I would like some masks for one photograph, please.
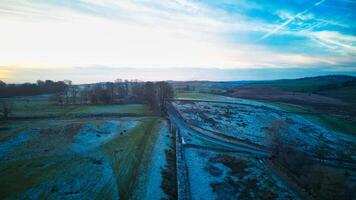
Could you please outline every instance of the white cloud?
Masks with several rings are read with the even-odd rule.
[[[285,16],[285,14],[280,17],[287,17],[286,21],[279,25],[274,28],[265,34],[259,39],[262,40],[263,40],[273,35],[284,28],[285,27],[296,19],[302,19],[309,14],[309,11],[323,3],[326,0],[321,0],[315,3],[311,6],[304,10],[292,16]]]
[[[266,47],[256,44],[237,43],[231,44],[225,35],[231,32],[266,31],[270,25],[257,23],[235,15],[235,22],[228,18],[227,13],[209,8],[204,5],[185,0],[168,1],[158,0],[153,2],[144,0],[140,1],[126,0],[122,1],[106,0],[102,1],[86,0],[81,0],[70,6],[34,3],[30,1],[8,1],[0,4],[0,26],[2,30],[0,34],[0,66],[56,68],[63,67],[101,65],[117,67],[155,68],[164,67],[198,67],[241,68],[299,66],[337,63],[338,59],[295,54],[284,52],[275,52]],[[315,38],[329,45],[337,45],[327,40],[336,41],[334,37],[328,37],[322,34],[315,34]]]
[[[356,36],[351,35],[347,35],[341,34],[337,32],[333,31],[322,31],[318,32],[312,32],[313,36],[321,40],[329,43],[332,44],[346,48],[351,50],[356,51],[356,47],[353,45],[356,45]]]

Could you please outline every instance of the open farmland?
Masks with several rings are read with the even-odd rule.
[[[58,105],[48,99],[48,94],[30,97],[17,97],[3,100],[14,102],[14,109],[9,119],[0,123],[0,199],[130,199],[152,199],[152,196],[166,198],[168,192],[161,188],[162,184],[170,183],[169,177],[164,177],[163,170],[167,170],[167,156],[165,152],[171,149],[173,141],[166,121],[150,111],[147,106],[140,104],[112,105]],[[137,117],[124,117],[131,113],[138,115]],[[112,114],[120,114],[120,117],[113,117]],[[31,119],[39,115],[40,119]]]
[[[307,118],[306,114],[315,114],[301,108],[292,109],[288,106],[267,102],[199,92],[179,92],[176,98],[172,97],[156,102],[158,97],[144,93],[140,98],[128,95],[131,100],[114,98],[108,103],[103,100],[97,101],[85,101],[78,103],[74,100],[66,102],[53,100],[51,95],[5,98],[0,100],[8,103],[11,113],[0,119],[0,199],[244,199],[314,199],[318,200],[351,199],[355,198],[356,178],[356,142],[354,134],[337,131]],[[211,87],[214,91],[214,83],[209,83]],[[144,99],[151,98],[150,102]]]
[[[263,200],[356,200],[356,0],[89,0],[0,0],[0,200]]]
[[[339,151],[345,151],[344,147],[348,148],[346,157],[353,162],[355,158],[353,152],[356,152],[356,145],[353,137],[346,135],[334,133],[297,115],[280,110],[273,109],[269,107],[246,104],[221,103],[192,101],[177,101],[173,103],[183,117],[193,125],[213,132],[215,131],[244,141],[247,143],[253,143],[267,147],[271,139],[271,133],[277,129],[283,131],[282,137],[291,144],[293,144],[304,150],[309,151],[315,150],[322,145],[331,150],[328,156],[336,158]]]
[[[352,76],[335,76],[325,76],[296,79],[287,80],[265,81],[256,82],[226,89],[225,95],[235,97],[262,101],[274,104],[295,112],[299,112],[309,119],[317,123],[320,123],[333,131],[342,132],[349,134],[356,134],[356,100],[356,79]]]
[[[64,199],[77,198],[104,198],[115,199],[120,198],[126,199],[129,195],[144,196],[147,179],[138,177],[146,177],[151,170],[152,163],[157,162],[157,168],[164,167],[165,161],[164,157],[160,160],[151,159],[157,138],[168,134],[165,122],[157,118],[116,118],[84,120],[51,120],[31,122],[10,122],[1,126],[2,132],[0,142],[1,157],[0,170],[1,198],[19,199],[58,198]],[[159,183],[154,182],[159,189],[161,173],[156,174]],[[167,143],[169,144],[169,140],[161,141],[160,145]],[[160,193],[164,198],[164,192]]]
[[[334,185],[336,193],[332,193],[328,198],[340,199],[342,194],[353,195],[352,191],[356,184],[355,179],[356,140],[353,135],[332,131],[326,127],[305,118],[297,113],[267,103],[221,96],[217,95],[207,95],[206,100],[199,94],[196,98],[186,96],[171,102],[170,115],[173,122],[178,130],[186,167],[182,166],[180,170],[186,173],[189,181],[190,197],[194,199],[199,199],[203,196],[208,199],[315,199],[325,198],[323,189],[315,189],[315,184],[320,184],[325,186]],[[312,177],[316,182],[309,183],[307,180]],[[314,171],[320,169],[319,175]]]
[[[150,112],[147,106],[140,104],[110,105],[104,105],[100,104],[96,105],[75,104],[64,105],[60,105],[53,101],[49,101],[50,97],[49,95],[39,95],[41,96],[22,97],[6,98],[0,99],[0,103],[3,101],[12,101],[14,109],[10,115],[10,117],[34,117],[38,116],[43,117],[53,116],[57,116],[61,117],[71,115],[82,115],[99,114],[120,113],[124,113],[145,114]]]

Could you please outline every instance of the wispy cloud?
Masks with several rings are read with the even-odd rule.
[[[112,66],[129,67],[207,67],[240,68],[263,66],[274,66],[266,55],[272,53],[265,49],[249,44],[229,44],[223,35],[229,31],[242,31],[259,30],[246,27],[254,27],[255,24],[245,22],[234,23],[223,21],[224,16],[205,6],[187,1],[156,1],[154,5],[144,1],[137,2],[133,1],[120,2],[109,0],[99,2],[90,0],[80,2],[73,7],[54,7],[50,4],[18,4],[13,7],[18,7],[18,12],[34,19],[30,21],[14,20],[7,22],[2,20],[2,26],[7,28],[3,33],[0,58],[4,64],[25,63],[31,66],[45,63],[49,66],[58,65],[65,66],[98,64]],[[57,19],[63,19],[63,22],[53,23],[42,17],[47,16]],[[255,51],[254,55],[259,54],[259,59],[252,58],[252,55],[246,55],[245,50]],[[91,11],[96,8],[94,16],[86,14],[89,7]],[[112,9],[121,15],[114,14],[107,16],[103,15],[110,13]],[[11,47],[14,51],[9,51],[5,46]],[[72,16],[77,21],[68,21]],[[278,56],[274,56],[277,60],[273,62],[279,63]]]
[[[337,32],[329,31],[322,31],[318,32],[309,33],[311,34],[318,40],[322,42],[328,44],[326,45],[334,49],[339,48],[346,50],[346,52],[353,54],[356,56],[356,36],[354,36],[344,35]]]
[[[275,28],[269,32],[263,35],[259,40],[263,40],[271,36],[277,32],[282,29],[293,21],[298,18],[300,18],[304,15],[308,13],[309,11],[323,3],[326,0],[321,0],[315,3],[311,6],[301,12],[300,12],[293,16],[290,16],[290,18],[280,25]]]
[[[299,2],[306,4],[310,1],[288,1],[281,5],[273,2],[224,0],[220,1],[186,0],[127,0],[123,1],[109,0],[67,0],[59,1],[9,0],[0,2],[0,65],[19,69],[30,68],[52,69],[56,68],[69,69],[74,66],[107,66],[111,69],[124,67],[145,69],[174,67],[183,68],[189,67],[200,68],[243,69],[296,67],[305,68],[316,66],[335,66],[352,62],[352,57],[355,53],[354,26],[349,20],[354,18],[352,13],[339,12],[337,17],[330,18],[325,12],[316,11],[333,6],[332,1],[321,0],[301,12]],[[283,20],[282,24],[275,26],[276,20]],[[271,36],[278,33],[278,40]]]

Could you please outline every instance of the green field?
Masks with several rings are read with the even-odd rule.
[[[35,116],[60,116],[60,119],[36,120],[11,120],[0,123],[0,171],[0,199],[7,197],[15,199],[43,199],[63,197],[71,198],[70,195],[85,195],[80,197],[84,199],[115,199],[140,198],[144,189],[143,183],[147,177],[146,172],[151,163],[150,156],[163,122],[161,118],[157,117],[90,118],[86,119],[76,118],[66,118],[66,116],[77,114],[87,114],[124,113],[147,114],[152,113],[147,106],[140,104],[112,105],[59,105],[49,100],[49,96],[41,95],[40,96],[8,98],[0,100],[10,102],[14,105],[10,116],[30,117]]]
[[[128,134],[107,143],[102,147],[110,159],[116,176],[117,184],[119,189],[120,195],[120,199],[128,199],[133,197],[135,190],[138,190],[139,182],[146,177],[142,174],[147,171],[147,167],[149,166],[151,161],[149,156],[153,148],[158,135],[159,126],[158,128],[159,122],[160,122],[158,118],[145,118],[142,124],[130,130]],[[142,177],[140,181],[140,177]]]
[[[320,91],[323,87],[328,86],[341,87],[341,84],[355,79],[355,77],[344,76],[327,76],[323,77],[317,77],[298,79],[281,80],[271,81],[258,82],[253,84],[253,85],[264,86],[271,86],[282,89],[290,91],[299,92],[315,92]]]
[[[352,135],[356,135],[356,124],[351,121],[350,120],[341,118],[341,117],[329,114],[319,114],[309,110],[308,109],[303,107],[290,104],[272,103],[273,104],[285,110],[292,112],[294,112],[314,122],[319,124],[324,127],[337,132],[344,133]]]
[[[13,104],[13,108],[12,112],[9,116],[46,116],[51,115],[60,116],[64,116],[72,114],[88,114],[111,113],[135,113],[139,114],[144,113],[149,113],[150,111],[148,107],[144,105],[140,104],[111,105],[58,105],[56,102],[50,101],[48,96],[33,96],[31,97],[17,97],[4,99],[0,99],[0,102],[3,101],[11,102]],[[0,112],[2,109],[0,106]]]
[[[321,77],[316,77],[296,79],[275,80],[269,81],[251,81],[243,82],[245,81],[235,82],[208,82],[204,81],[186,82],[178,82],[173,84],[177,90],[177,97],[180,98],[205,99],[212,97],[208,93],[211,93],[217,94],[227,92],[228,88],[249,87],[254,87],[261,88],[269,87],[291,92],[314,93],[318,94],[343,100],[343,101],[352,103],[356,103],[356,78],[352,76],[319,76]],[[182,90],[187,86],[190,86],[190,92]]]
[[[314,93],[320,94],[326,96],[335,98],[340,99],[347,102],[356,103],[355,98],[356,100],[356,78],[349,76],[326,76],[322,77],[317,77],[298,79],[282,80],[270,81],[266,81],[258,82],[251,84],[251,86],[258,87],[272,87],[287,91],[295,92]]]
[[[186,99],[203,100],[213,100],[218,98],[221,97],[221,96],[213,94],[207,93],[188,92],[178,92],[180,93],[176,93],[176,98]]]

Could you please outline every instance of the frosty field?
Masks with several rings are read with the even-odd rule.
[[[356,142],[355,135],[336,131],[305,117],[296,111],[274,104],[253,100],[236,98],[213,94],[193,93],[179,93],[178,98],[167,100],[164,112],[160,113],[142,104],[57,104],[49,100],[47,95],[12,98],[15,108],[8,119],[3,118],[0,125],[0,199],[177,199],[240,199],[244,200],[257,199],[339,199],[332,195],[354,196],[353,190],[356,186]]]
[[[317,124],[311,122],[298,115],[280,110],[275,109],[261,105],[242,103],[230,103],[195,101],[177,101],[173,103],[183,117],[190,123],[195,126],[200,127],[209,131],[222,133],[229,136],[245,141],[247,143],[254,143],[263,146],[267,148],[272,132],[280,129],[283,133],[282,137],[290,143],[295,145],[304,150],[311,151],[323,145],[330,150],[328,156],[336,158],[339,151],[345,151],[344,147],[348,148],[346,157],[352,161],[356,159],[353,154],[356,150],[356,144],[353,136],[333,132],[324,128]]]
[[[270,104],[261,102],[221,96],[217,95],[208,95],[206,99],[201,95],[196,98],[186,97],[177,99],[171,102],[170,115],[173,122],[178,130],[183,151],[186,166],[176,170],[187,171],[190,199],[317,199],[324,194],[313,188],[317,184],[331,184],[324,187],[335,187],[339,191],[345,190],[350,191],[355,185],[355,178],[356,141],[353,135],[333,131],[322,125],[309,120],[298,114]],[[347,180],[342,187],[337,180]],[[334,177],[335,183],[331,183],[329,176]],[[308,183],[309,178],[317,182]],[[314,170],[321,170],[319,176]],[[276,151],[276,144],[281,146]]]
[[[212,151],[189,149],[185,150],[190,180],[192,199],[265,199],[298,199],[295,195],[285,187],[283,183],[273,176],[273,174],[257,159],[249,157],[243,154],[220,153]]]
[[[165,194],[160,190],[161,178],[160,168],[164,168],[166,162],[162,152],[167,148],[165,145],[170,143],[166,122],[158,118],[152,117],[143,118],[113,118],[82,120],[45,120],[12,122],[0,125],[1,130],[0,141],[0,199],[68,199],[79,198],[83,199],[94,198],[114,199],[141,198],[149,195],[149,191],[146,187],[150,186],[164,198]]]

